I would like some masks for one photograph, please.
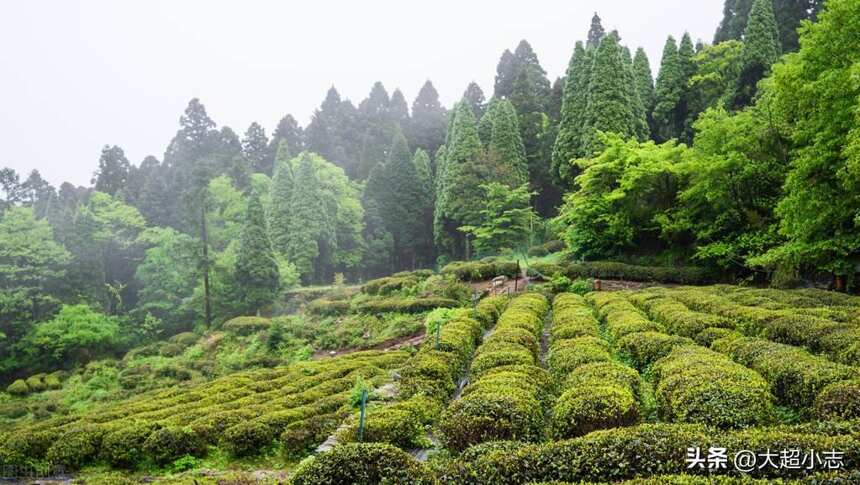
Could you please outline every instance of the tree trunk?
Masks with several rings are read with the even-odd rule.
[[[212,321],[211,300],[210,290],[209,271],[208,246],[208,236],[206,218],[206,204],[205,200],[201,206],[201,234],[203,257],[203,271],[204,293],[204,310],[206,327],[211,328]]]

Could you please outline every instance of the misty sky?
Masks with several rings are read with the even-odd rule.
[[[522,37],[531,43],[551,80],[564,72],[575,41],[585,39],[592,14],[597,10],[607,31],[618,28],[624,45],[646,48],[656,78],[660,54],[667,35],[681,36],[686,29],[695,40],[710,41],[720,19],[723,0],[654,0],[478,1],[456,0],[410,1],[173,1],[56,0],[3,2],[0,25],[0,166],[11,166],[25,177],[34,167],[55,186],[65,181],[88,186],[103,144],[121,145],[130,161],[137,164],[149,153],[161,159],[189,99],[199,97],[218,126],[228,125],[241,135],[252,121],[261,122],[269,135],[280,118],[290,112],[305,126],[331,84],[356,104],[368,94],[374,81],[381,80],[390,93],[399,86],[410,104],[426,79],[433,81],[445,105],[450,107],[473,79],[491,96],[496,64],[504,48],[513,49]]]

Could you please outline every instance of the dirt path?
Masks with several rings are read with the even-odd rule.
[[[312,356],[312,360],[317,360],[368,350],[393,350],[420,344],[425,338],[425,331],[423,328],[420,333],[416,334],[392,338],[370,347],[349,348],[334,350],[322,350],[315,352]]]

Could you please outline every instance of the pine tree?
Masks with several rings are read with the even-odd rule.
[[[732,108],[739,109],[751,104],[757,90],[757,83],[769,74],[772,65],[778,60],[781,53],[779,43],[777,25],[774,16],[771,0],[755,0],[751,9],[744,37],[744,44],[741,56],[742,60],[742,66],[732,103]]]
[[[446,146],[445,162],[441,174],[437,174],[437,178],[441,176],[440,191],[437,195],[434,217],[434,237],[438,249],[447,255],[458,255],[463,239],[457,228],[463,225],[473,225],[480,202],[479,184],[473,179],[474,172],[473,168],[480,160],[482,148],[478,135],[475,118],[467,102],[461,101],[456,106],[449,133],[449,142]]]
[[[680,136],[677,114],[677,108],[684,91],[684,79],[677,46],[674,38],[670,36],[667,40],[663,52],[660,71],[658,75],[655,90],[655,105],[652,116],[653,120],[652,135],[657,142],[664,142]]]
[[[799,46],[797,29],[803,20],[814,20],[824,4],[823,0],[772,0],[772,7],[778,27],[780,44],[783,52],[792,52],[797,50]],[[726,0],[724,5],[723,18],[714,37],[714,44],[730,40],[739,40],[744,39],[749,17],[753,4],[753,0]]]
[[[520,134],[517,114],[511,102],[502,99],[496,105],[492,113],[487,112],[491,117],[491,133],[488,145],[488,155],[490,162],[495,165],[496,171],[494,179],[511,187],[518,187],[528,181],[529,175],[525,149]]]
[[[296,120],[291,114],[288,114],[279,121],[275,130],[272,135],[269,146],[270,158],[272,159],[274,168],[274,160],[282,140],[286,140],[290,153],[299,153],[304,150],[303,141],[303,131]]]
[[[418,229],[417,258],[419,265],[432,265],[435,260],[433,241],[433,217],[435,197],[435,186],[429,156],[425,151],[419,148],[415,152],[412,161],[418,177],[419,187],[418,198],[413,202],[418,208],[420,216]]]
[[[421,240],[423,226],[422,183],[405,138],[399,131],[393,137],[388,159],[383,169],[386,173],[385,180],[387,185],[378,197],[387,228],[393,237],[395,260],[394,265],[395,269],[414,267],[417,259],[416,249]]]
[[[245,134],[242,144],[242,154],[248,165],[255,173],[263,173],[270,176],[272,175],[272,167],[269,163],[268,152],[268,147],[269,141],[264,129],[256,122],[252,122]]]
[[[513,53],[507,48],[501,56],[499,61],[497,67],[494,85],[494,90],[493,97],[498,98],[502,98],[507,96],[513,91],[513,84],[518,73],[518,66],[517,61]]]
[[[604,29],[602,26],[601,20],[596,11],[591,22],[591,26],[588,34],[586,47],[590,49],[596,49],[600,44],[605,35]]]
[[[397,127],[401,131],[408,129],[409,123],[409,110],[408,105],[404,96],[399,88],[394,90],[391,96],[389,108],[389,118]]]
[[[342,100],[336,89],[333,87],[328,90],[326,97],[320,107],[315,111],[311,121],[305,131],[305,148],[320,155],[327,160],[342,168],[351,178],[356,178],[359,172],[357,150],[360,136],[357,132],[357,113],[355,108],[349,100]]]
[[[360,139],[359,163],[355,177],[361,180],[367,178],[372,167],[387,158],[387,151],[390,146],[390,142],[396,127],[390,112],[391,102],[388,94],[381,82],[376,82],[367,98],[361,101],[358,108],[358,115],[363,128]]]
[[[490,143],[492,135],[494,116],[499,103],[499,99],[493,97],[487,105],[483,115],[478,122],[478,134],[483,146],[487,147]]]
[[[631,100],[631,105],[630,132],[636,136],[639,141],[644,141],[650,138],[650,132],[645,107],[639,95],[639,89],[634,72],[633,60],[627,47],[622,47],[622,59],[626,68],[624,72],[625,77],[629,85],[628,93]]]
[[[285,257],[289,254],[291,204],[292,200],[293,182],[292,166],[290,162],[289,145],[287,139],[282,139],[280,143],[275,161],[275,168],[271,186],[271,192],[269,212],[269,230],[271,242],[275,253]]]
[[[247,311],[259,313],[260,309],[273,301],[279,289],[280,278],[278,268],[267,232],[264,211],[259,194],[252,190],[248,203],[247,211],[240,241],[240,246],[235,265],[235,274],[236,282],[242,293],[242,304]]]
[[[590,81],[592,60],[590,55],[581,42],[577,42],[566,72],[564,93],[562,101],[561,116],[559,127],[552,154],[552,175],[557,184],[561,185],[565,182],[571,182],[576,175],[575,168],[569,163],[573,160],[582,156],[582,135],[585,122],[585,112],[588,96],[588,85]]]
[[[623,73],[631,71],[624,61],[616,36],[608,35],[603,38],[596,52],[588,92],[589,96],[585,114],[586,128],[583,137],[583,146],[586,155],[594,154],[602,148],[602,143],[599,138],[598,132],[615,133],[627,138],[635,133],[631,128],[631,121],[634,117],[633,108],[634,101],[631,95],[635,89],[630,78]]]
[[[688,32],[685,32],[679,45],[678,51],[679,63],[681,67],[682,74],[684,79],[688,80],[695,74],[696,68],[694,60],[695,53],[695,49],[690,36]]]
[[[484,93],[478,84],[474,82],[470,82],[463,95],[463,99],[468,103],[473,112],[476,119],[481,119],[484,113],[485,107],[486,107]]]
[[[291,212],[288,224],[288,230],[289,238],[287,246],[288,258],[296,267],[300,274],[304,283],[308,283],[313,280],[315,267],[314,263],[320,252],[319,238],[323,231],[323,219],[324,210],[319,179],[310,156],[304,155],[299,162],[294,175],[294,182],[290,200],[290,206]]]
[[[122,149],[115,145],[113,146],[105,145],[102,149],[99,161],[99,167],[94,176],[91,182],[95,185],[95,190],[109,194],[113,196],[125,188],[128,181],[131,166]]]
[[[558,123],[560,118],[565,81],[565,77],[557,77],[552,85],[550,97],[547,109],[547,114],[554,123]]]
[[[439,102],[438,93],[429,79],[422,87],[412,105],[412,116],[407,132],[411,146],[423,149],[428,153],[435,153],[444,142],[446,134],[447,114]]]
[[[651,69],[650,64],[644,49],[640,47],[637,50],[633,62],[633,71],[639,95],[647,114],[650,116],[654,106],[654,82]]]

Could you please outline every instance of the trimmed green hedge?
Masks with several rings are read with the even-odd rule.
[[[430,485],[436,483],[433,475],[427,467],[402,450],[390,445],[379,443],[364,443],[339,445],[328,451],[302,462],[296,470],[291,483],[297,485],[345,484],[362,485],[376,485],[381,483],[411,485]]]
[[[660,414],[666,421],[700,423],[720,428],[736,428],[767,424],[774,419],[773,397],[770,393],[768,383],[757,373],[740,365],[723,355],[697,345],[677,346],[665,357],[656,362],[651,370],[657,383],[656,392]]]
[[[440,273],[444,275],[448,274],[453,275],[461,281],[481,281],[491,279],[497,276],[517,277],[517,262],[492,260],[487,261],[458,261],[450,263],[441,269]]]
[[[406,298],[392,297],[375,300],[370,300],[362,303],[357,306],[356,310],[360,312],[377,314],[394,312],[401,313],[420,313],[432,310],[436,308],[455,308],[461,305],[456,300],[444,298]]]
[[[312,301],[306,306],[305,311],[310,314],[314,315],[329,316],[346,315],[350,310],[350,303],[346,300],[331,300],[320,298]]]
[[[222,326],[223,330],[239,335],[251,335],[258,332],[266,330],[271,326],[271,320],[267,318],[254,316],[240,316],[227,321]]]
[[[697,473],[707,475],[731,473],[731,468],[712,470],[687,468],[686,453],[688,447],[699,447],[705,450],[716,445],[727,448],[730,457],[741,450],[749,450],[755,453],[794,448],[806,450],[839,450],[845,453],[844,462],[846,470],[856,470],[860,465],[860,441],[850,436],[828,436],[821,434],[803,434],[777,430],[748,429],[736,431],[720,432],[700,425],[678,424],[644,424],[638,426],[597,431],[581,437],[569,440],[540,444],[488,443],[472,449],[443,465],[438,475],[441,484],[459,484],[463,483],[503,485],[557,480],[578,483],[582,481],[608,482],[664,474]],[[804,477],[808,471],[799,469],[765,467],[751,471],[750,476],[755,478]]]
[[[538,263],[531,265],[534,269],[545,275],[562,274],[572,279],[585,278],[619,279],[633,281],[687,284],[705,284],[715,281],[714,275],[705,268],[695,267],[668,267],[644,266],[608,261],[596,261],[559,264],[546,264]]]
[[[460,399],[453,402],[444,412],[438,426],[440,441],[447,449],[461,451],[474,444],[489,440],[508,439],[535,441],[542,439],[544,432],[544,407],[548,397],[545,372],[536,367],[538,338],[543,327],[543,317],[548,310],[548,302],[544,296],[534,293],[526,293],[513,299],[499,318],[495,330],[479,348],[470,368],[471,384],[466,387]]]
[[[675,347],[694,344],[691,339],[684,337],[670,335],[659,332],[648,331],[646,332],[637,332],[626,335],[617,342],[617,346],[622,356],[626,357],[638,370],[643,371],[651,366],[657,361],[670,353]]]
[[[731,357],[735,361],[756,371],[769,382],[772,392],[782,403],[800,410],[804,410],[810,408],[821,391],[830,384],[860,378],[860,370],[840,364],[833,363],[797,347],[772,342],[764,339],[747,337],[737,338],[728,337],[714,341],[712,348]]]
[[[599,316],[605,322],[607,333],[614,342],[626,335],[633,333],[650,331],[665,332],[665,327],[649,319],[629,301],[623,292],[593,292],[586,295],[586,300],[596,308]]]

